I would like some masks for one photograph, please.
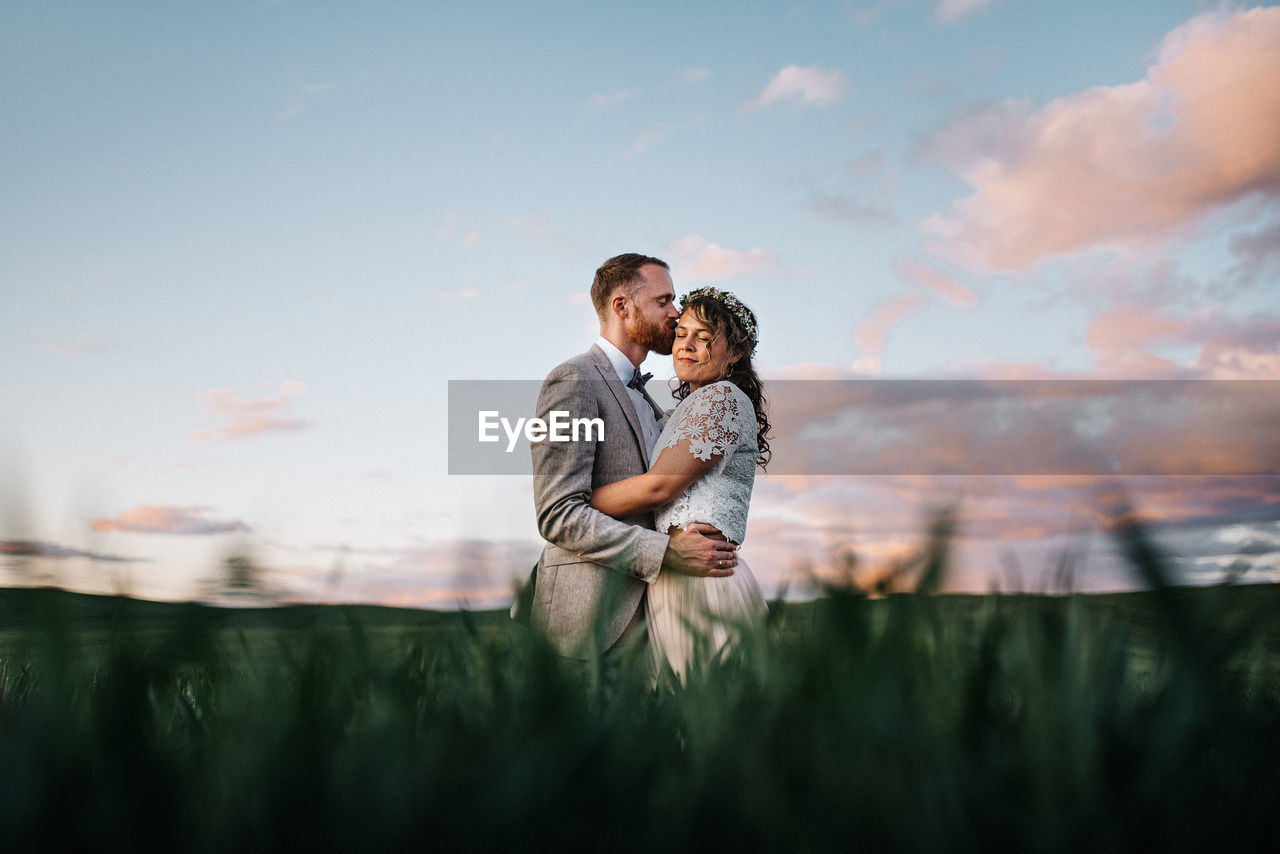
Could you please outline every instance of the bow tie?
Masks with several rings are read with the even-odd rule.
[[[645,384],[654,376],[650,373],[642,374],[637,366],[627,386],[630,388],[642,391],[643,393]]]

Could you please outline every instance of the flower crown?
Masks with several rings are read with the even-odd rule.
[[[733,293],[720,290],[712,286],[706,286],[694,290],[683,296],[680,301],[681,312],[685,309],[688,302],[697,297],[708,297],[713,298],[722,303],[737,320],[746,334],[751,344],[751,355],[754,356],[758,341],[758,332],[757,325],[751,312],[738,299]]]

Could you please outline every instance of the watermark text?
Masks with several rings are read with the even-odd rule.
[[[548,421],[537,417],[529,418],[517,418],[514,424],[496,410],[479,410],[478,415],[478,441],[484,443],[496,443],[502,439],[498,432],[499,427],[509,440],[505,451],[512,454],[521,435],[531,443],[544,441],[557,442],[602,441],[604,437],[604,421],[600,418],[571,418],[571,413],[564,410],[551,410]]]

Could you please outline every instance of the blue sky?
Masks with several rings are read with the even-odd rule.
[[[710,282],[735,290],[761,316],[760,366],[766,380],[815,377],[1053,377],[1275,379],[1280,375],[1280,215],[1279,9],[1272,4],[885,0],[735,8],[724,4],[289,4],[4,3],[0,13],[0,310],[8,321],[1,343],[0,501],[5,583],[45,583],[166,598],[197,596],[229,550],[248,550],[282,598],[400,602],[434,607],[499,602],[538,550],[529,483],[517,478],[448,476],[444,424],[448,380],[534,379],[590,343],[596,323],[586,295],[594,267],[618,251],[653,253],[671,262],[678,292]],[[1046,556],[1068,546],[1090,556],[1082,587],[1125,586],[1098,532],[1093,485],[776,476],[760,478],[746,548],[770,591],[809,572],[834,572],[851,552],[870,570],[911,561],[931,499],[960,487],[971,523],[954,585],[983,590],[1019,561],[1034,584]],[[1280,573],[1274,483],[1252,479],[1132,485],[1193,577],[1205,581],[1244,554],[1257,581]],[[652,356],[645,367],[668,378],[669,363]]]

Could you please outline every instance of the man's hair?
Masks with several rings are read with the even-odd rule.
[[[604,320],[608,313],[610,301],[617,290],[621,289],[628,298],[632,297],[639,278],[640,268],[651,263],[669,270],[669,264],[657,258],[636,253],[625,253],[608,259],[596,271],[591,290],[592,301],[599,317]]]

